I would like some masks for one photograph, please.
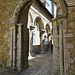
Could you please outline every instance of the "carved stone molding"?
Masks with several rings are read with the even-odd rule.
[[[45,30],[44,29],[41,30],[42,32],[43,35],[45,32]]]
[[[50,33],[49,31],[48,36],[52,35],[51,31]]]
[[[17,23],[17,19],[19,15],[20,11],[23,7],[24,6],[28,4],[28,5],[33,4],[31,3],[35,0],[21,0],[18,4],[15,10],[13,15],[13,19],[12,23],[15,24]]]

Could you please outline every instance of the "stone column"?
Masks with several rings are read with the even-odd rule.
[[[47,47],[49,50],[49,41],[50,43],[49,38],[50,36],[47,32],[48,37],[47,35],[47,41],[48,45],[47,43]]]
[[[66,26],[65,25],[66,25],[66,23],[64,23],[65,22],[65,19],[66,17],[63,16],[57,17],[57,19],[53,20],[53,40],[54,42],[53,42],[53,61],[54,61],[54,64],[56,64],[57,65],[56,68],[55,68],[55,65],[54,65],[54,69],[57,69],[58,71],[57,73],[56,70],[54,71],[56,75],[64,75],[64,43],[66,45],[65,41],[64,40],[65,38],[64,37],[65,35],[64,34],[65,34],[65,31],[64,31],[65,29],[64,29]],[[56,47],[58,47],[58,50],[56,51],[55,45]],[[55,25],[55,27],[57,27],[57,30],[56,29],[54,29],[54,25]],[[58,41],[56,46],[56,40],[55,39],[57,39]],[[63,26],[63,22],[65,25]],[[57,34],[55,34],[56,32],[58,32]],[[56,60],[58,63],[56,63]],[[63,33],[64,32],[64,34]],[[55,32],[55,33],[54,32]]]
[[[62,21],[58,20],[60,21],[59,28],[59,46],[60,58],[60,75],[64,75],[63,65],[64,67],[63,62],[63,30]]]
[[[22,64],[21,60],[22,54],[21,55],[22,51],[22,24],[17,24],[18,27],[17,32],[18,30],[17,39],[17,68],[20,72],[21,70],[21,64]]]
[[[33,30],[35,27],[34,26],[30,26],[30,52],[31,56],[35,56],[35,53],[33,53]]]
[[[48,39],[47,37],[48,41],[48,45],[50,41],[49,39],[50,35],[50,34],[48,32]]]
[[[10,54],[10,68],[14,67],[13,66],[13,55],[12,57],[13,51],[13,46],[12,48],[13,44],[13,28],[11,26],[11,43]]]
[[[66,56],[68,57],[68,52],[67,52],[67,48],[65,49],[65,45],[66,45],[66,40],[65,40],[65,37],[64,37],[66,34],[65,34],[67,30],[66,29],[67,28],[66,17],[65,16],[58,17],[57,23],[58,22],[58,25],[59,25],[59,53],[60,54],[59,57],[60,57],[60,75],[64,75],[64,71],[66,66],[67,67],[68,64],[66,64],[66,65],[64,64],[65,63],[65,57],[64,56],[65,54],[64,54],[66,49],[67,54]],[[67,58],[66,61],[67,61]],[[65,66],[64,66],[65,65]]]
[[[12,41],[11,45],[10,56],[11,65],[12,69],[16,69],[16,26],[17,25],[13,24],[11,30],[11,43]]]
[[[48,35],[48,47],[49,45],[48,51],[51,52],[51,40],[49,40],[49,36],[50,37],[52,33],[49,32]]]
[[[60,69],[59,56],[59,36],[58,38],[59,33],[57,32],[59,32],[57,24],[57,19],[53,19],[53,63],[54,75],[60,75],[59,72],[60,74]]]
[[[26,26],[24,22],[22,28],[22,38],[21,36],[22,40],[22,54],[21,61],[22,59],[21,66],[21,70],[23,70],[27,68],[28,68],[29,64],[28,63],[29,49],[29,29],[27,27],[27,23]],[[26,20],[22,21],[25,22],[25,21]]]
[[[41,53],[44,53],[45,52],[44,49],[43,37],[43,35],[45,31],[46,30],[42,29],[41,34],[41,40],[40,38],[41,44],[40,42],[41,46]]]

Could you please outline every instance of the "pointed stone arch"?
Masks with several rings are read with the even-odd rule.
[[[47,34],[47,38],[49,44],[49,40],[50,32],[50,25],[47,23],[45,27],[46,32]]]
[[[20,0],[20,1],[15,9],[15,11],[14,11],[12,20],[11,25],[11,36],[12,40],[11,43],[10,58],[10,62],[11,66],[10,67],[14,69],[16,69],[20,71],[21,71],[28,67],[28,59],[29,45],[29,30],[27,28],[28,16],[28,12],[31,5],[35,0]]]
[[[57,14],[58,16],[56,17],[61,16],[66,16],[67,12],[66,14],[67,9],[65,4],[65,0],[50,0],[57,5]]]
[[[33,23],[33,20],[31,12],[30,14],[30,18],[32,23]]]
[[[38,15],[35,19],[34,23],[37,22],[38,23],[40,28],[42,29],[40,30],[44,29],[44,25],[42,20]]]
[[[64,63],[65,58],[64,57],[64,53],[65,49],[64,48],[64,44],[65,44],[63,40],[65,40],[63,39],[67,40],[63,37],[65,33],[63,30],[65,29],[66,30],[68,29],[63,26],[65,25],[67,28],[67,6],[65,2],[65,0],[50,0],[53,1],[57,6],[57,14],[56,18],[53,19],[53,42],[54,40],[53,47],[53,56],[54,64],[56,64],[52,66],[54,66],[54,73],[57,75],[64,75],[65,73],[64,74],[65,65],[65,61]],[[58,63],[55,61],[60,61]],[[66,24],[64,24],[64,23],[65,23]],[[59,58],[58,59],[58,57],[59,57]]]
[[[47,23],[45,27],[47,33],[51,32],[50,31],[50,25]]]
[[[40,49],[42,53],[43,47],[43,37],[44,29],[44,25],[42,20],[38,15],[35,19],[34,24],[34,26],[36,22],[37,24],[37,25],[39,28],[40,36],[39,34],[40,38]]]
[[[50,38],[51,32],[51,28],[49,23],[47,23],[45,27],[46,32],[47,36],[47,40],[48,46],[48,51],[52,50],[51,49],[51,42]]]
[[[21,0],[18,4],[16,8],[15,9],[14,13],[13,14],[12,22],[10,23],[15,24],[16,24],[18,19],[18,17],[20,13],[23,9],[25,7],[30,7],[30,5],[36,0]],[[29,9],[28,8],[28,10],[29,10]]]

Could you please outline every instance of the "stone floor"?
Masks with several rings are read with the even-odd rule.
[[[34,58],[29,60],[29,68],[20,73],[11,71],[12,70],[8,71],[10,70],[4,70],[0,69],[0,75],[53,75],[53,54],[51,53],[47,53],[45,54],[40,54],[38,55]]]

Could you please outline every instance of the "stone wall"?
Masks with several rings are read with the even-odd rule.
[[[54,19],[53,22],[53,62],[54,74],[57,75],[61,75],[59,74],[60,72],[60,62],[58,62],[59,60],[59,37],[58,39],[59,35],[59,28],[58,28],[56,19]]]
[[[33,51],[32,52],[36,53],[40,53],[41,49],[40,51],[41,46],[39,45],[34,45],[33,47]]]
[[[61,20],[61,24],[60,22],[59,24],[60,20],[56,20],[56,24],[55,25],[55,21],[53,25],[54,25],[53,33],[54,37],[54,43],[55,41],[54,48],[54,53],[53,51],[54,55],[53,59],[54,61],[54,68],[57,75],[62,75],[64,73],[66,75],[75,75],[75,40],[74,42],[75,38],[75,24],[74,26],[75,22],[75,0],[65,0],[68,6],[64,5],[66,4],[61,2],[63,2],[63,0],[52,0],[55,1],[57,3],[58,3],[60,4],[57,4],[58,10],[58,15],[56,16],[60,16],[60,15],[64,16],[66,12],[66,20],[65,18]],[[10,37],[11,33],[10,31],[11,27],[11,23],[17,24],[15,23],[17,23],[16,20],[18,20],[18,16],[21,10],[21,9],[24,5],[26,6],[27,4],[27,10],[24,11],[28,11],[29,7],[28,9],[28,5],[27,2],[29,1],[33,1],[31,0],[1,0],[0,3],[1,4],[0,7],[1,11],[0,12],[0,66],[6,67],[10,66],[10,57],[11,41],[11,35]],[[58,32],[60,31],[62,30],[63,31],[62,35],[64,36],[60,37],[61,35],[61,31],[58,36]],[[21,7],[17,7],[19,2],[21,2],[20,6],[21,5],[22,7],[20,8]],[[25,34],[22,36],[28,36],[28,31],[26,28],[27,32],[27,35]],[[68,7],[67,8],[67,11],[65,11],[64,6]],[[24,41],[23,41],[24,43],[22,44],[25,44],[26,39],[24,38],[23,37]],[[13,16],[15,10],[14,21],[13,23]],[[60,54],[59,55],[59,51],[61,53],[61,51],[64,51],[64,53]],[[21,62],[23,63],[19,63],[22,65],[20,67],[24,66],[21,64],[24,63],[24,61]],[[63,62],[62,64],[61,62],[62,60],[60,58],[64,59],[63,60]],[[26,24],[24,26],[28,23],[26,22],[22,24]],[[60,29],[61,27],[62,25],[62,29]],[[60,30],[57,29],[59,28]],[[27,64],[28,66],[28,63],[26,63]],[[16,11],[15,9],[16,7]],[[25,47],[24,49],[26,49]],[[25,61],[27,62],[27,60]],[[17,13],[18,11],[18,14]],[[27,19],[27,16],[26,17]],[[59,64],[60,63],[60,66]]]
[[[11,68],[13,64],[14,68],[17,67],[19,71],[20,70],[23,69],[23,65],[24,67],[24,68],[28,66],[28,59],[27,60],[28,54],[28,49],[29,39],[28,41],[29,35],[29,29],[28,31],[27,26],[28,14],[29,8],[33,0],[15,0],[11,1],[9,0],[5,1],[1,0],[0,2],[1,6],[0,7],[1,8],[0,15],[0,19],[1,17],[0,22],[0,29],[1,27],[0,32],[0,42],[1,40],[0,45],[0,64],[1,64],[0,66],[3,66],[1,65],[8,67],[10,66]],[[22,26],[22,30],[20,34],[19,30],[20,29],[19,27],[20,23]],[[23,48],[22,51],[22,53],[20,53],[21,48]],[[23,34],[22,37],[19,37],[19,35],[20,35]],[[22,43],[22,46],[18,46],[21,44]],[[26,57],[26,59],[22,59],[25,57]],[[26,63],[27,65],[26,65],[22,63]],[[10,32],[13,30],[13,33]],[[51,16],[50,19],[51,21]],[[21,40],[22,38],[22,41]],[[13,59],[15,60],[12,60]]]
[[[70,38],[67,38],[67,41],[69,45],[68,46],[69,48],[68,49],[69,63],[69,67],[68,71],[69,69],[69,74],[71,75],[75,75],[75,6],[73,7],[72,8],[74,1],[75,3],[75,1],[72,0],[71,2],[72,6],[70,7],[68,7],[68,37]],[[69,1],[69,3],[70,3],[70,2]]]
[[[1,0],[0,3],[0,11],[1,9],[0,14],[0,63],[1,67],[2,65],[6,66],[4,65],[8,66],[10,66],[6,64],[9,64],[10,54],[10,44],[11,46],[10,40],[11,42],[10,35],[10,28],[11,24],[10,26],[11,23],[12,15],[18,2],[20,1],[18,0],[9,1],[11,0],[4,1],[6,0]]]
[[[62,6],[63,2],[62,0],[59,2],[61,3],[58,3],[56,2],[58,1],[54,1],[54,0],[53,1],[57,3],[57,6],[58,11],[57,12],[57,18],[55,19],[53,19],[53,34],[54,38],[53,36],[54,42],[54,51],[53,49],[54,52],[53,53],[54,67],[54,71],[55,75],[74,75],[75,74],[74,70],[75,72],[75,63],[74,65],[75,61],[75,58],[74,60],[75,56],[74,41],[74,37],[75,39],[74,34],[74,30],[75,26],[74,28],[74,23],[75,19],[74,21],[75,17],[75,9],[74,11],[75,7],[74,3],[75,1],[74,0],[68,1],[70,0],[67,1],[68,0],[65,0],[64,3],[64,4],[66,7],[65,8]],[[59,62],[60,66],[59,64],[59,67],[58,66],[57,67],[58,63],[56,63],[56,61]],[[66,14],[64,17],[64,10],[67,12],[65,12]],[[55,50],[58,46],[58,51]],[[56,31],[60,33],[58,35],[56,32]],[[58,27],[58,30],[54,29]],[[61,12],[58,12],[59,10]],[[65,5],[65,2],[66,1],[66,3]],[[58,44],[57,42],[58,40]],[[65,9],[66,8],[66,11]],[[55,37],[56,36],[58,37]],[[57,57],[59,58],[56,58]]]
[[[12,48],[12,42],[16,42],[17,39],[12,41],[11,31],[12,27],[12,25],[18,25],[15,23],[17,18],[18,21],[18,14],[19,13],[20,13],[21,9],[25,6],[27,5],[26,19],[27,20],[28,14],[28,11],[29,7],[28,7],[30,4],[28,6],[29,1],[30,3],[34,0],[17,0],[9,1],[11,0],[4,1],[6,0],[1,0],[0,3],[1,4],[0,9],[1,9],[0,14],[0,66],[7,67],[11,67],[12,65],[11,64],[12,60],[11,62],[11,57],[9,57],[13,54],[9,53],[13,50],[11,49],[15,50],[14,49],[16,50],[16,46],[15,48]],[[26,37],[27,36],[28,37],[29,36],[28,29],[26,33],[28,35],[23,35]],[[14,14],[14,13],[16,9],[16,13],[17,11],[19,12],[17,14]],[[27,21],[26,21],[25,25],[26,23],[25,27],[27,25]],[[13,14],[14,15],[15,18],[13,18]],[[18,5],[18,4],[20,4],[19,8]],[[27,56],[25,56],[27,59],[28,54]],[[25,47],[28,47],[28,43],[27,46]],[[23,33],[25,33],[24,30]],[[15,15],[17,16],[16,18]],[[28,40],[27,41],[29,44]],[[25,43],[24,40],[23,42]],[[27,63],[29,62],[24,62]],[[13,56],[12,58],[14,58]],[[26,58],[25,60],[27,60]],[[26,67],[25,65],[24,67]],[[17,43],[16,44],[17,46]]]
[[[18,60],[17,60],[17,63],[20,61],[21,61],[19,65],[16,66],[17,67],[21,64],[21,66],[19,68],[21,67],[21,70],[22,70],[28,67],[28,56],[29,54],[28,53],[29,53],[29,29],[27,29],[27,21],[28,21],[28,11],[29,11],[29,8],[30,6],[28,8],[24,8],[22,12],[21,11],[18,18],[18,25],[20,23],[22,24],[21,34],[17,39],[16,41],[17,41],[17,47],[18,49],[17,49],[17,55],[20,53],[18,46],[20,46],[19,44],[20,44],[20,42],[18,42],[17,40],[19,39],[19,37],[21,37],[21,54],[20,54],[20,57],[18,55],[17,58]],[[19,33],[18,33],[19,31],[17,30],[17,34],[16,35],[18,35]],[[25,13],[27,13],[25,14]]]

